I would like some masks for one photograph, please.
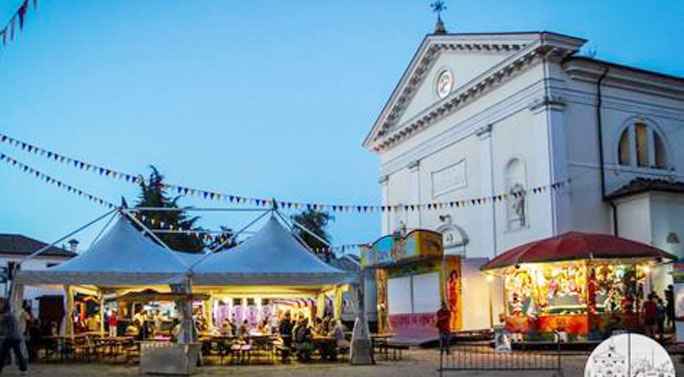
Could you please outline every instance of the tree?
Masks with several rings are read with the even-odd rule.
[[[165,191],[163,181],[164,178],[154,166],[149,166],[152,170],[147,181],[141,179],[140,187],[141,193],[136,204],[136,208],[145,207],[174,208],[179,208],[177,202],[180,196],[169,198]],[[183,210],[177,211],[151,211],[139,212],[146,217],[142,221],[149,229],[159,229],[161,224],[167,229],[171,226],[175,229],[192,230],[201,230],[201,228],[197,228],[195,224],[199,217],[193,217],[189,218]],[[155,233],[161,240],[172,249],[187,252],[202,252],[205,246],[201,239],[190,234],[180,233]]]
[[[307,210],[292,217],[294,221],[300,224],[308,230],[329,243],[332,237],[326,232],[326,226],[335,218],[326,212],[319,211],[312,209],[307,209]],[[298,236],[313,250],[328,249],[327,245],[298,226],[294,226]]]

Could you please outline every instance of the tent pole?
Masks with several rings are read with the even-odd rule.
[[[304,226],[293,219],[290,219],[291,222],[298,227],[303,230],[310,235],[315,238],[329,247],[331,246],[329,242],[311,231]],[[273,211],[287,224],[287,221],[282,214],[278,213],[280,212],[276,210]],[[287,225],[292,229],[294,227]]]
[[[32,253],[24,258],[18,262],[18,266],[19,265],[28,260],[33,258],[43,252],[53,247],[60,242],[61,242],[83,230],[96,223],[116,211],[118,209],[113,209],[101,216],[80,227],[74,231],[46,246]]]
[[[222,243],[211,250],[211,252],[206,254],[190,265],[189,267],[190,271],[195,266],[204,260],[210,255],[230,241],[238,235],[250,227],[259,220],[265,216],[269,212],[264,212],[234,234],[228,239]]]
[[[101,290],[98,290],[98,298],[100,310],[100,321],[99,325],[100,337],[103,338],[105,337],[105,316],[104,299],[104,295]]]

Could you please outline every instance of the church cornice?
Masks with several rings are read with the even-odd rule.
[[[581,39],[574,38],[552,33],[506,33],[504,34],[479,34],[433,35],[426,37],[372,129],[364,142],[365,147],[377,152],[389,148],[409,136],[421,130],[520,71],[530,66],[536,58],[544,57],[559,60],[576,52],[585,41]],[[502,62],[475,78],[440,101],[424,110],[401,125],[396,124],[441,52],[449,50],[474,51],[513,54]]]

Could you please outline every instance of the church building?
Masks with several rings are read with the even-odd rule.
[[[488,260],[516,246],[571,231],[612,234],[650,244],[680,257],[684,256],[684,150],[677,147],[684,144],[684,78],[608,62],[581,55],[580,50],[587,40],[552,32],[446,33],[439,21],[436,33],[425,36],[362,145],[378,156],[380,165],[379,182],[383,205],[397,209],[382,213],[382,234],[424,229],[441,232],[445,253],[462,256],[463,330],[491,328],[503,310],[500,281],[492,290],[478,268]],[[654,273],[652,289],[660,293],[672,282],[666,267]],[[445,203],[468,200],[466,205],[424,207],[430,203]],[[474,201],[469,200],[493,197],[506,199]]]

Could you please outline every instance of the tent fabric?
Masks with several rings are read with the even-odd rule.
[[[260,286],[276,285],[281,286],[318,286],[339,284],[349,282],[351,278],[350,273],[328,265],[310,252],[272,215],[264,226],[254,235],[238,246],[209,256],[192,267],[192,283],[197,286],[206,285],[218,286],[222,285],[239,286],[245,286],[249,285]]]
[[[557,236],[531,242],[514,248],[496,257],[481,267],[481,270],[492,270],[525,263],[533,263],[588,259],[635,259],[640,258],[677,260],[675,256],[650,245],[610,235],[593,233],[573,232],[568,232]]]
[[[17,273],[17,281],[26,284],[56,284],[88,284],[102,286],[142,285],[157,284],[170,284],[182,282],[185,278],[190,263],[181,261],[190,260],[183,257],[178,258],[166,249],[145,236],[131,225],[128,220],[121,215],[114,225],[94,244],[87,251],[68,261],[46,270],[34,271],[22,270]]]

